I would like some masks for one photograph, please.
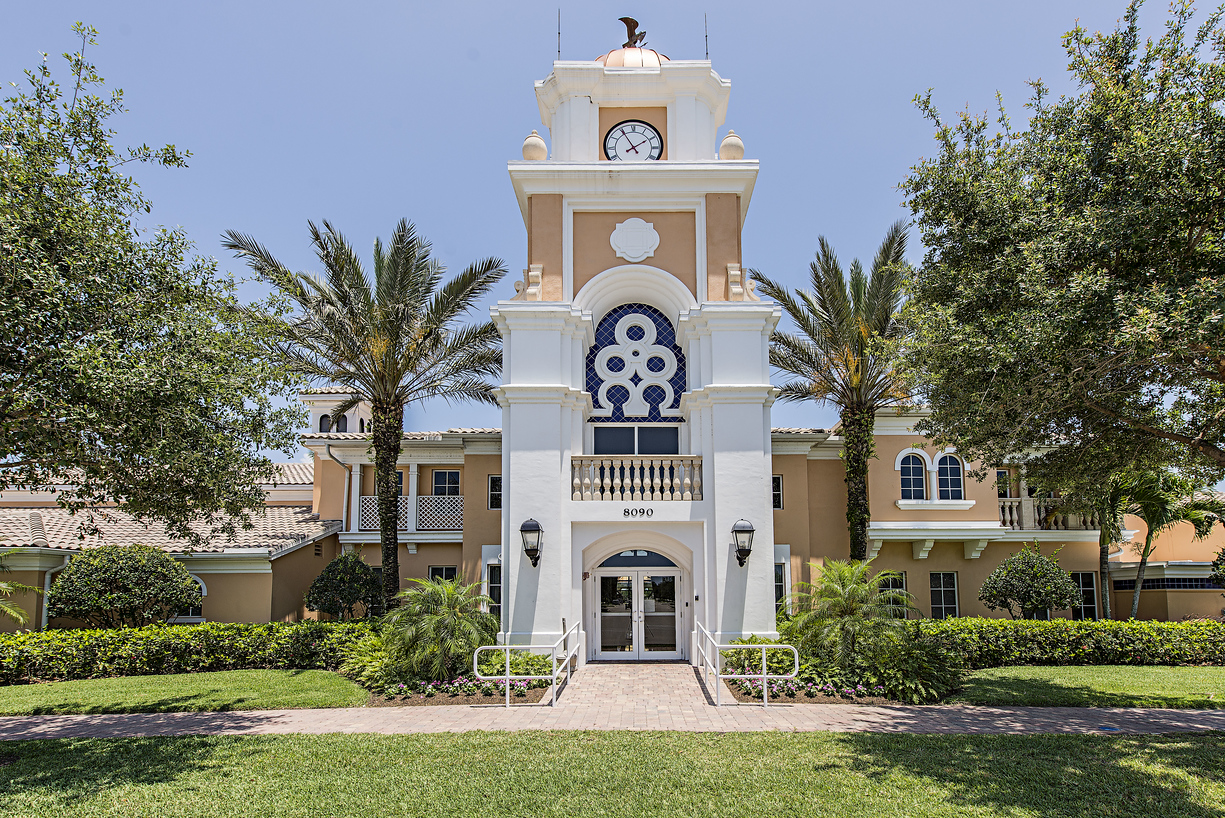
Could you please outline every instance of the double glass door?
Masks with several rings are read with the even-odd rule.
[[[679,572],[661,569],[599,571],[596,576],[598,603],[595,626],[597,659],[683,659],[679,606],[681,578]]]

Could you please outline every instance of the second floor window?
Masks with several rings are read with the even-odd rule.
[[[336,418],[334,431],[342,433],[347,432],[347,415],[341,415]]]
[[[459,470],[433,470],[433,496],[455,496],[460,494]]]
[[[903,458],[901,465],[901,500],[925,500],[925,487],[926,473],[923,461],[918,455],[912,454]]]
[[[962,464],[954,455],[942,455],[938,461],[938,487],[939,493],[938,500],[964,500]]]
[[[782,475],[772,475],[772,508],[778,510],[783,508],[783,479]]]
[[[488,506],[489,510],[500,510],[502,507],[502,480],[501,475],[489,475]]]
[[[320,417],[319,424],[319,431],[322,433],[328,433],[332,431],[332,423],[330,415],[325,414]]]

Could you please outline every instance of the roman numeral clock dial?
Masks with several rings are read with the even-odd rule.
[[[662,138],[657,130],[647,123],[635,120],[627,120],[612,127],[604,139],[604,151],[607,159],[617,161],[637,161],[658,160],[662,153]]]

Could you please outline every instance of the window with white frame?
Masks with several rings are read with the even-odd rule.
[[[489,563],[486,567],[486,594],[490,597],[489,612],[500,619],[501,615],[502,591],[502,567],[500,563]]]
[[[433,496],[455,496],[460,494],[460,474],[458,470],[433,470]]]
[[[1079,604],[1073,605],[1071,610],[1072,618],[1076,620],[1097,620],[1096,589],[1096,572],[1071,572],[1071,576],[1081,590],[1081,599]]]
[[[501,475],[489,475],[488,480],[488,509],[493,510],[502,510],[502,479]]]
[[[926,471],[924,462],[918,455],[910,454],[902,459],[900,468],[901,476],[901,500],[924,500],[926,496]]]
[[[1009,469],[996,469],[996,476],[997,492],[998,498],[1004,499],[1011,497],[1011,475]]]
[[[772,508],[780,511],[783,507],[783,479],[782,475],[772,475]]]
[[[938,492],[938,500],[964,500],[963,474],[961,461],[955,456],[946,454],[940,457],[937,464]]]
[[[200,589],[201,595],[201,604],[180,609],[170,620],[173,623],[195,623],[204,621],[202,609],[203,598],[207,596],[207,588],[202,579],[194,574],[189,574],[192,580],[196,582]]]
[[[930,572],[931,619],[940,619],[958,616],[957,572]]]
[[[456,579],[457,573],[457,566],[428,566],[428,577],[431,581],[438,580],[451,581]]]
[[[782,611],[786,604],[787,591],[786,576],[786,563],[775,563],[774,568],[774,583],[775,589],[776,611]]]

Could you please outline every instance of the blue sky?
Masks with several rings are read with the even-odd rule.
[[[526,237],[504,163],[518,157],[523,136],[541,127],[532,82],[548,75],[557,49],[557,3],[273,2],[10,2],[0,29],[0,82],[16,82],[48,52],[60,77],[66,77],[59,54],[76,49],[70,25],[79,19],[99,29],[99,45],[86,54],[112,87],[123,87],[129,111],[115,122],[119,145],[172,143],[192,151],[189,170],[138,168],[135,174],[156,208],[141,226],[181,225],[198,247],[237,275],[247,272],[220,248],[219,234],[230,228],[253,234],[295,269],[314,269],[306,234],[307,219],[330,219],[362,251],[406,216],[433,242],[437,256],[454,271],[483,256],[502,256],[511,271],[496,298],[507,298],[526,261]],[[911,102],[929,88],[944,113],[993,111],[999,90],[1016,124],[1023,122],[1029,78],[1042,78],[1057,93],[1070,90],[1060,36],[1078,21],[1089,30],[1111,29],[1124,10],[1124,2],[979,2],[778,3],[772,2],[561,3],[561,58],[590,60],[625,40],[620,15],[635,16],[647,32],[647,45],[677,59],[703,58],[703,13],[707,16],[712,67],[733,85],[725,129],[734,128],[761,169],[742,239],[745,263],[793,285],[803,285],[820,234],[830,239],[844,261],[870,258],[890,222],[905,216],[897,186],[912,164],[933,150],[932,129]],[[497,409],[440,403],[409,409],[407,425],[415,429],[500,425]],[[774,426],[829,426],[837,417],[830,408],[806,404],[775,406]],[[1141,17],[1149,33],[1159,35],[1167,6],[1151,1]],[[918,262],[923,251],[914,242],[909,257]]]

